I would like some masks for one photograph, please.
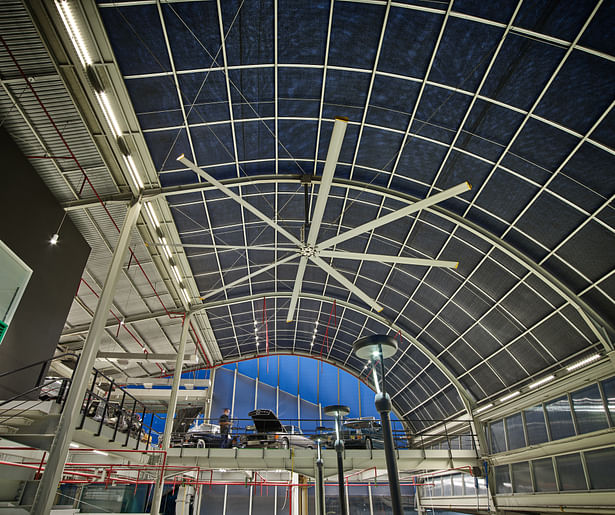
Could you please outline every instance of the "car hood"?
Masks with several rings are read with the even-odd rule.
[[[285,430],[275,414],[275,413],[270,410],[260,409],[249,412],[249,415],[254,422],[257,433],[285,433]]]

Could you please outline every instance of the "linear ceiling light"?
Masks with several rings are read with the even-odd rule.
[[[176,279],[178,283],[181,282],[181,277],[179,273],[178,267],[175,265],[174,264],[171,268]]]
[[[161,242],[162,246],[163,252],[167,258],[169,261],[172,257],[170,250],[170,249],[167,243],[166,238],[162,237],[158,239]]]
[[[493,407],[493,403],[489,403],[473,411],[477,414],[480,413],[492,407]]]
[[[129,170],[132,179],[136,186],[138,190],[144,189],[144,184],[141,179],[133,159],[131,155],[123,156]]]
[[[146,210],[149,216],[151,221],[155,228],[159,228],[160,227],[160,223],[156,215],[150,202],[146,202],[145,205]]]
[[[505,402],[519,395],[520,395],[521,392],[518,390],[516,391],[509,393],[511,394],[506,395],[499,399],[500,402]]]
[[[70,37],[76,52],[83,66],[89,65],[93,62],[90,56],[85,43],[75,19],[69,2],[65,0],[56,0],[55,4],[69,36]]]
[[[597,360],[600,359],[601,355],[597,353],[589,356],[567,367],[567,372],[573,371]]]
[[[185,287],[181,287],[181,292],[187,304],[190,304],[190,298],[186,288]]]
[[[108,124],[111,129],[113,134],[116,138],[122,136],[122,131],[119,125],[119,123],[112,108],[108,97],[105,91],[95,91],[95,95],[102,110],[106,120]]]
[[[529,385],[529,389],[534,389],[553,380],[556,377],[553,375],[549,375]]]

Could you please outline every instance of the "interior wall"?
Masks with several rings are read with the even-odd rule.
[[[13,319],[0,346],[0,374],[53,356],[57,344],[91,249],[67,216],[61,228],[59,244],[51,246],[49,240],[59,227],[64,211],[26,158],[17,147],[7,132],[0,127],[0,151],[3,157],[2,185],[0,192],[0,239],[32,269],[33,273]],[[0,399],[21,393],[35,386],[38,378],[39,369],[30,369],[24,372],[0,378]]]

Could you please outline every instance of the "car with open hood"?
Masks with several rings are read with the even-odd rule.
[[[250,412],[249,415],[253,420],[255,429],[254,433],[242,435],[240,441],[240,447],[253,447],[288,448],[292,446],[296,447],[315,448],[315,442],[303,435],[301,429],[291,425],[283,425],[279,420],[273,411],[266,409],[258,409]]]

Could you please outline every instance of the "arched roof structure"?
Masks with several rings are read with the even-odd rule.
[[[197,322],[213,361],[227,361],[264,352],[265,330],[269,335],[269,352],[327,353],[327,358],[360,375],[366,365],[351,354],[352,341],[368,333],[400,334],[400,351],[388,364],[396,411],[409,418],[440,419],[525,386],[593,352],[610,353],[615,317],[614,115],[615,91],[614,5],[610,2],[472,1],[223,1],[99,1],[74,9],[97,74],[119,113],[125,139],[139,154],[146,199],[151,199],[194,308],[207,314]],[[468,180],[470,191],[342,242],[337,251],[459,261],[457,269],[377,262],[366,259],[324,259],[383,309],[379,314],[320,267],[308,263],[292,323],[286,320],[298,268],[294,244],[176,159],[181,153],[300,240],[307,212],[314,211],[335,116],[349,119],[318,237],[318,243]],[[56,64],[79,62],[56,12],[33,7],[36,18],[65,46],[50,44]],[[151,221],[144,216],[141,235],[167,286],[174,281]],[[87,73],[78,69],[68,87],[78,106],[93,95]],[[90,198],[61,197],[77,221],[86,212],[103,217]],[[118,186],[100,190],[105,201],[126,201],[129,181],[126,172],[113,174]],[[90,132],[110,135],[99,109],[96,120],[85,117]],[[182,296],[169,286],[169,295],[179,307]],[[123,204],[108,203],[121,218]],[[182,248],[191,243],[212,248]],[[148,343],[158,348],[154,333]]]

